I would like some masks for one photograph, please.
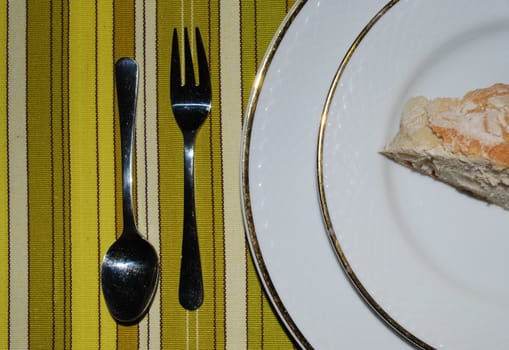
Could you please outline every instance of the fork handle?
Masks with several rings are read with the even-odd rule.
[[[197,231],[195,206],[194,183],[194,150],[195,132],[184,133],[184,215],[183,234],[181,264],[179,292],[179,300],[181,305],[188,310],[195,310],[200,307],[203,302],[203,286],[201,265]]]

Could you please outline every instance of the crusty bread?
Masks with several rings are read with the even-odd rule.
[[[408,101],[402,114],[399,132],[381,153],[398,163],[435,178],[479,198],[509,210],[509,85],[496,84],[486,88],[470,91],[462,98],[440,98],[429,100],[423,97],[415,97]]]

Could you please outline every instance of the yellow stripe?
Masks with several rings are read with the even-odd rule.
[[[8,105],[9,179],[9,190],[10,194],[9,209],[9,238],[10,265],[9,277],[10,299],[10,320],[10,346],[15,349],[28,349],[28,230],[27,195],[26,122],[26,33],[26,10],[24,2],[13,0],[8,2],[8,20],[9,24],[8,33]]]
[[[97,178],[96,99],[95,82],[96,72],[96,9],[94,0],[70,2],[70,21],[69,25],[70,37],[69,87],[70,129],[71,213],[72,257],[72,349],[90,349],[99,347],[99,312],[98,301],[99,297],[98,252]]]
[[[7,65],[7,7],[3,5],[0,9],[0,24],[1,28],[0,49],[0,122],[1,129],[0,134],[0,234],[0,281],[8,281],[9,275],[9,226],[8,222],[9,214],[8,207],[9,203],[8,172],[7,133],[7,73],[6,69]],[[8,340],[9,334],[8,330],[9,324],[8,314],[9,306],[9,284],[4,282],[0,288],[0,348],[8,349]]]
[[[115,167],[114,108],[114,99],[113,44],[112,40],[113,20],[113,5],[111,1],[97,1],[97,7],[97,92],[96,90],[98,119],[97,131],[98,163],[98,208],[99,224],[98,231],[100,242],[100,251],[98,257],[97,266],[101,263],[105,253],[116,237],[115,182]],[[109,313],[101,294],[100,301],[100,345],[102,349],[112,349],[116,344],[116,326]]]
[[[247,347],[247,339],[246,312],[245,308],[239,308],[238,305],[245,305],[246,301],[245,281],[246,277],[246,272],[245,238],[238,232],[243,232],[242,216],[238,202],[239,179],[237,175],[240,161],[240,146],[242,106],[241,85],[240,75],[241,71],[240,62],[240,40],[239,1],[221,1],[221,22],[220,26],[221,34],[221,105],[223,145],[223,170],[225,237],[226,313],[226,349],[238,349]]]

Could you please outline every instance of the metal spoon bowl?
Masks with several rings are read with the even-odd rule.
[[[124,228],[120,237],[109,249],[104,257],[101,268],[101,278],[103,294],[110,313],[117,322],[126,325],[138,323],[145,315],[149,308],[156,290],[159,274],[159,266],[157,253],[149,242],[143,239],[136,227],[133,211],[132,192],[132,149],[133,145],[138,77],[138,64],[130,58],[122,58],[116,64],[116,81],[119,109],[122,151],[123,219]]]
[[[158,274],[158,260],[154,248],[146,241],[136,234],[122,235],[110,248],[105,256],[102,264],[101,275],[104,297],[112,317],[118,322],[125,325],[137,324],[144,316],[148,310],[157,286]]]

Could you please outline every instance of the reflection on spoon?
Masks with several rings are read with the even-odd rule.
[[[116,64],[116,81],[120,119],[122,162],[123,216],[124,227],[121,236],[109,249],[104,257],[101,269],[101,278],[103,294],[109,310],[113,318],[118,322],[125,325],[135,324],[141,320],[148,310],[156,290],[159,274],[158,256],[151,244],[145,240],[137,230],[133,212],[132,191],[132,151],[134,135],[135,116],[138,78],[138,64],[130,58],[122,58]]]

